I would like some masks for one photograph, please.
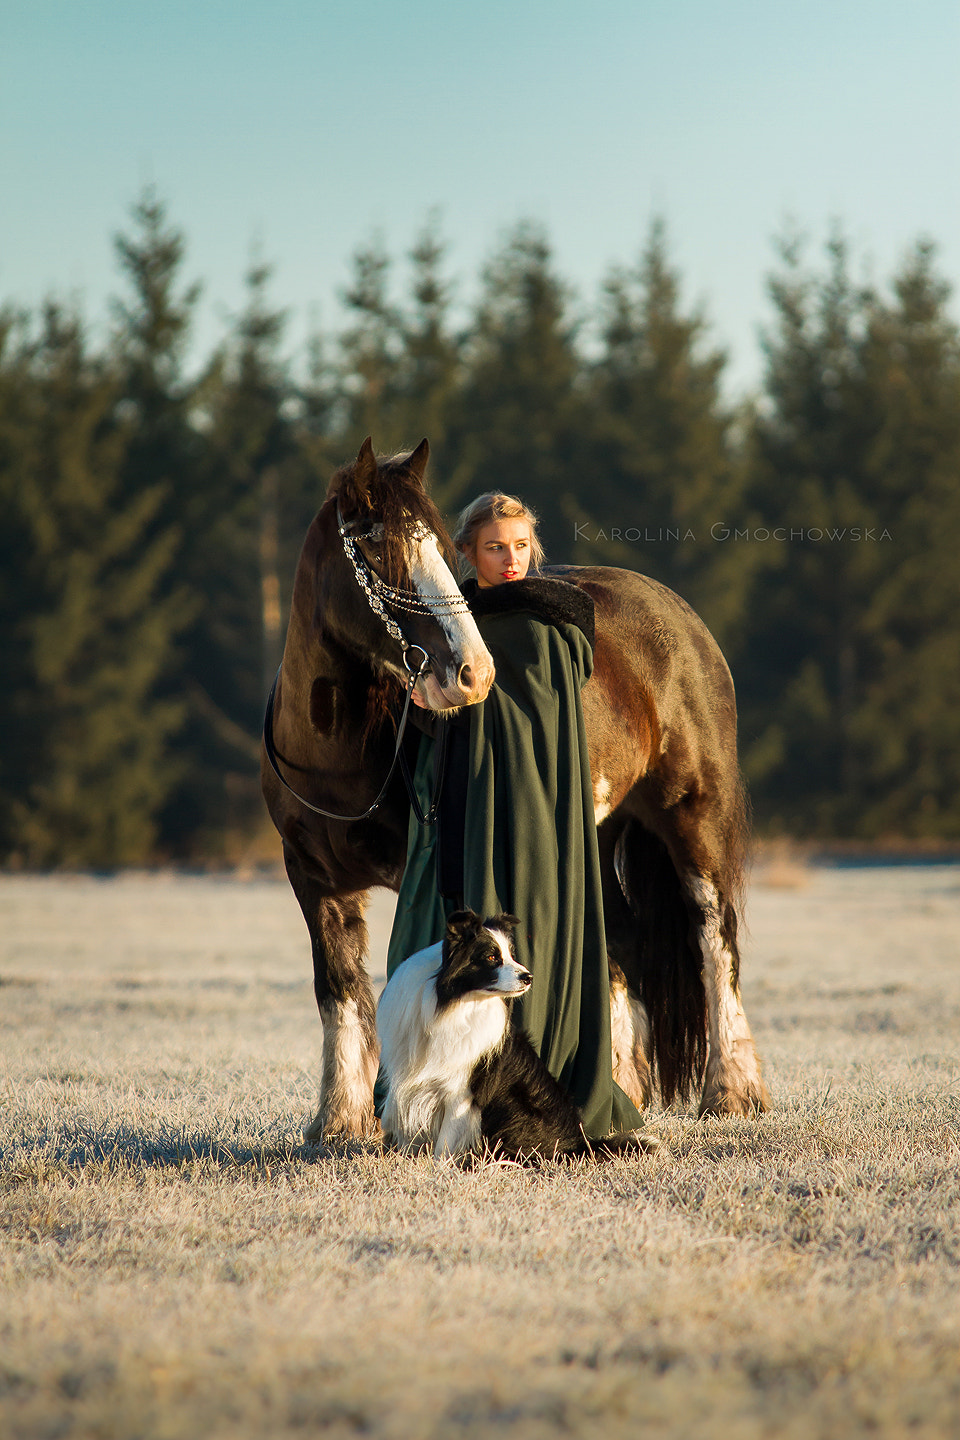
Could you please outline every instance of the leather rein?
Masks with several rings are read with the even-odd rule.
[[[382,539],[383,525],[372,524],[362,536],[351,534],[358,521],[344,522],[337,504],[338,531],[360,587],[372,609],[393,637],[401,644],[403,664],[408,673],[404,702],[398,726],[394,753],[385,779],[373,803],[359,815],[347,815],[327,810],[308,800],[290,785],[280,771],[273,733],[273,722],[276,692],[282,671],[281,661],[267,699],[262,732],[265,753],[275,775],[285,789],[302,805],[313,813],[338,821],[353,822],[366,819],[379,808],[399,762],[401,772],[415,816],[421,825],[434,824],[438,813],[446,765],[448,726],[442,725],[437,742],[433,792],[429,808],[425,813],[417,796],[407,760],[402,748],[414,687],[430,666],[430,656],[423,647],[409,643],[395,620],[385,611],[384,598],[414,613],[459,613],[470,608],[462,596],[448,596],[429,602],[415,592],[401,592],[385,585],[357,551],[356,539]],[[416,650],[423,659],[415,666],[408,657]]]

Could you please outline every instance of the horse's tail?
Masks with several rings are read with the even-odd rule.
[[[649,1059],[664,1105],[677,1098],[687,1102],[703,1080],[707,1056],[707,1019],[701,955],[695,915],[665,844],[635,819],[627,818],[617,838],[613,856],[620,895],[615,897],[620,915],[608,938],[614,942],[617,958],[645,1008],[649,1023]]]

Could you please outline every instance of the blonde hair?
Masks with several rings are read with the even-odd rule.
[[[544,557],[544,550],[537,534],[537,515],[526,505],[516,497],[499,492],[485,492],[472,501],[460,514],[453,535],[454,546],[468,563],[472,564],[479,532],[487,525],[497,520],[522,518],[526,520],[530,528],[531,550],[531,568],[536,571],[541,567]]]

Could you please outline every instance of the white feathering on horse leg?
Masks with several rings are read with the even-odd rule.
[[[331,1136],[357,1137],[371,1134],[376,1127],[373,1109],[373,1090],[378,1064],[377,1050],[365,1033],[356,1001],[340,1002],[329,1000],[321,1008],[323,1031],[323,1061],[319,1107],[316,1115],[304,1129],[304,1137],[309,1143]]]
[[[703,980],[707,1004],[709,1049],[704,1087],[698,1115],[715,1114],[747,1115],[766,1109],[769,1103],[752,1036],[738,993],[733,984],[733,959],[721,933],[720,909],[716,888],[700,876],[687,878],[688,890],[705,917],[699,928]]]

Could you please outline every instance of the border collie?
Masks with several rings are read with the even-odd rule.
[[[533,976],[514,959],[513,939],[518,919],[504,913],[483,920],[471,910],[451,914],[443,940],[411,956],[396,969],[379,1000],[377,1024],[388,1091],[381,1122],[387,1141],[411,1152],[429,1148],[436,1156],[458,1156],[485,1151],[510,1159],[601,1154],[653,1149],[658,1142],[636,1130],[591,1143],[583,1131],[579,1110],[539,1058],[524,1031],[511,1026],[508,1002],[529,989]]]

